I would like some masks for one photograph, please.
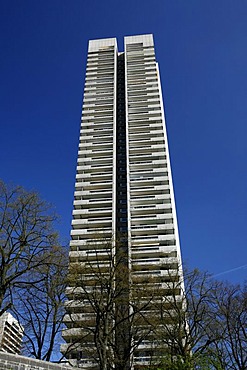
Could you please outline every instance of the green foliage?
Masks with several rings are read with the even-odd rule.
[[[207,354],[197,356],[192,354],[184,359],[182,356],[168,356],[163,358],[160,364],[155,366],[151,366],[148,370],[225,370],[221,365],[219,360],[215,354],[214,356]]]
[[[181,357],[179,356],[175,358],[170,358],[168,357],[164,359],[162,366],[157,369],[158,370],[165,370],[163,369],[170,370],[189,370],[193,369],[192,363],[191,359],[185,359],[185,360]]]

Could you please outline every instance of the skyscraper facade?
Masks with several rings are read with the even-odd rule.
[[[124,52],[118,52],[116,38],[89,41],[88,54],[77,167],[70,249],[70,267],[77,263],[82,265],[90,259],[91,263],[105,265],[110,251],[116,250],[116,241],[120,236],[123,253],[129,270],[133,276],[158,281],[161,285],[168,282],[172,273],[181,276],[181,261],[179,239],[170,164],[159,71],[155,56],[154,44],[152,35],[126,36],[124,42]],[[77,339],[83,334],[83,328],[92,312],[86,309],[88,299],[82,298],[71,282],[67,290],[68,299],[65,320],[67,327],[63,335],[67,343],[61,347],[64,354],[70,348],[68,358],[82,361],[83,366],[92,366],[92,360],[83,345],[77,343]],[[150,358],[149,341],[141,341],[133,353],[133,363],[144,362]],[[100,242],[101,237],[107,242]]]

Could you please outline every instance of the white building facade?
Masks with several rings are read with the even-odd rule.
[[[116,38],[89,41],[88,55],[78,156],[70,250],[70,264],[78,262],[83,263],[90,257],[91,261],[102,261],[102,265],[111,248],[116,248],[115,241],[119,235],[126,235],[126,245],[124,250],[127,256],[129,268],[134,277],[157,278],[160,283],[168,286],[171,275],[178,275],[182,277],[180,248],[165,121],[158,65],[155,56],[154,44],[152,35],[124,37],[124,53],[118,53]],[[87,316],[82,304],[75,296],[75,290],[73,286],[67,289],[68,300],[67,305],[68,313],[64,319],[67,327],[63,335],[67,343],[61,347],[64,354],[69,347],[74,348],[68,356],[72,359],[82,359],[83,366],[91,366],[92,362],[78,345],[74,345],[81,334],[82,328]],[[148,362],[150,355],[148,344],[143,342],[133,353],[134,363]],[[108,240],[107,249],[105,243],[95,242],[99,235]],[[74,321],[77,325],[73,324],[72,315],[76,315]]]
[[[18,322],[10,313],[6,312],[5,311],[0,318],[0,351],[6,352],[14,354],[19,354],[21,349],[24,330],[23,328]]]

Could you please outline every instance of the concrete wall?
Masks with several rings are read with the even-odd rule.
[[[31,358],[12,354],[4,352],[0,352],[0,370],[66,370],[71,369],[71,367],[63,365],[55,364],[50,362],[38,360]]]

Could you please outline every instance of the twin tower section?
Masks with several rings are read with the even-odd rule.
[[[122,250],[126,255],[129,267],[135,276],[155,277],[166,283],[171,279],[172,271],[176,274],[181,270],[181,260],[177,222],[168,147],[159,71],[155,56],[154,44],[152,35],[124,37],[124,52],[118,52],[116,38],[89,41],[86,75],[75,188],[70,249],[70,265],[77,261],[83,263],[90,257],[91,261],[100,260],[103,266],[109,252],[102,240],[108,241],[112,249],[116,248],[116,240],[121,239]],[[71,292],[71,287],[67,291],[69,300],[67,304],[73,313],[73,306],[78,314],[77,327],[67,320],[68,329],[64,332],[64,339],[71,344],[78,331],[78,320],[84,321],[85,315]]]
[[[132,263],[139,266],[153,265],[153,273],[159,265],[158,253],[166,251],[180,256],[179,242],[170,164],[158,66],[156,61],[152,34],[140,36],[125,37],[125,53],[118,53],[116,39],[93,40],[89,42],[88,56],[81,126],[72,227],[71,256],[85,243],[95,239],[95,235],[103,234],[105,239],[121,233],[127,234]]]

